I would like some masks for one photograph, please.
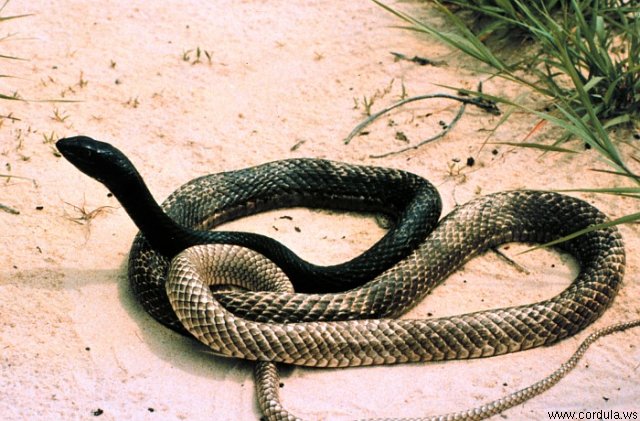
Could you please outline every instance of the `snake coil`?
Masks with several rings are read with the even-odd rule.
[[[625,255],[620,233],[613,227],[593,231],[558,246],[576,257],[581,269],[574,281],[559,295],[533,304],[429,320],[396,320],[450,274],[474,256],[506,242],[544,243],[607,220],[601,212],[582,200],[555,193],[535,191],[504,192],[482,197],[460,206],[436,225],[441,205],[434,187],[419,177],[402,171],[310,159],[284,160],[246,169],[196,178],[178,189],[159,207],[130,161],[113,146],[83,136],[58,141],[57,147],[79,169],[103,183],[113,192],[142,232],[134,239],[129,262],[129,279],[138,301],[156,320],[181,333],[188,332],[220,354],[260,361],[256,370],[260,386],[262,408],[271,419],[295,419],[278,404],[274,361],[303,365],[336,367],[486,357],[550,344],[579,332],[598,318],[611,303],[624,277]],[[383,212],[394,218],[395,226],[366,253],[344,264],[322,268],[305,262],[277,241],[255,234],[208,230],[234,218],[284,206],[298,206]],[[253,291],[216,293],[211,284],[236,284]]]

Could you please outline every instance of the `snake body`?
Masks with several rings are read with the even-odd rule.
[[[448,216],[411,252],[406,249],[390,253],[399,263],[381,273],[382,266],[363,270],[341,282],[344,267],[327,275],[313,267],[290,262],[293,255],[282,246],[249,234],[212,241],[231,244],[206,246],[213,237],[203,231],[233,217],[279,206],[302,205],[316,207],[339,203],[337,209],[365,202],[360,209],[389,212],[398,219],[397,228],[406,220],[410,228],[415,217],[404,209],[419,209],[413,193],[407,201],[407,191],[397,186],[392,200],[403,206],[387,207],[378,199],[363,199],[361,190],[371,188],[370,168],[319,161],[333,183],[324,190],[300,174],[298,166],[317,168],[316,160],[297,160],[198,179],[182,187],[163,204],[164,210],[154,206],[147,216],[137,203],[128,203],[123,192],[144,187],[139,195],[153,199],[139,176],[105,177],[95,174],[96,144],[89,138],[77,138],[57,143],[62,153],[82,170],[108,186],[141,229],[130,254],[130,279],[137,298],[151,315],[174,330],[189,332],[219,354],[259,361],[276,361],[302,365],[335,367],[483,357],[517,351],[553,343],[578,332],[597,319],[612,302],[624,275],[625,256],[620,234],[615,227],[597,230],[558,245],[577,259],[581,271],[566,290],[555,297],[536,303],[445,318],[421,320],[395,320],[470,258],[500,244],[511,242],[544,243],[607,220],[601,212],[582,200],[550,192],[524,191],[500,193],[479,198],[458,208]],[[248,184],[251,180],[271,186],[275,178],[266,183],[260,170],[274,170],[276,177],[293,163],[294,169],[286,173],[285,180],[305,180],[299,190],[319,189],[325,196],[319,203],[297,190],[291,195],[287,184],[257,193]],[[204,194],[213,190],[225,196],[226,190],[251,191],[241,201],[229,200],[215,201]],[[272,289],[288,291],[211,292],[211,283],[235,284],[255,290]],[[344,182],[344,174],[357,167],[345,184],[359,188],[334,197],[335,189]],[[430,208],[439,212],[439,199],[431,198],[432,189],[427,186]],[[379,189],[377,198],[388,199],[392,192],[386,187]],[[159,227],[170,227],[170,237],[153,231]],[[430,232],[434,223],[427,217],[422,222]],[[174,257],[169,276],[167,283],[168,261]],[[380,273],[362,287],[357,284]],[[379,171],[379,182],[389,175]],[[290,418],[284,411],[275,417]],[[249,208],[240,207],[248,198]],[[279,268],[262,255],[278,262]],[[264,362],[257,367],[273,367]],[[331,293],[319,293],[324,287]]]
[[[394,318],[413,306],[466,260],[495,246],[508,242],[544,243],[606,220],[605,216],[584,201],[555,193],[531,191],[515,191],[484,196],[463,205],[447,216],[416,250],[403,260],[362,287],[341,293],[317,295],[283,294],[268,293],[280,307],[312,310],[320,305],[324,314],[339,314],[342,307],[356,308],[364,320],[343,320],[295,322],[279,324],[255,321],[232,314],[210,292],[208,285],[216,282],[233,283],[248,289],[264,288],[264,277],[276,270],[277,266],[266,268],[265,260],[253,251],[242,252],[228,246],[201,246],[188,249],[174,259],[167,284],[167,293],[181,322],[202,342],[219,354],[253,360],[271,361],[310,366],[337,367],[475,358],[498,355],[550,344],[576,333],[594,321],[610,305],[622,281],[625,260],[622,241],[616,228],[595,231],[564,243],[560,247],[574,256],[580,265],[580,273],[560,295],[537,303],[508,308],[489,310],[457,316],[423,320],[399,320]],[[381,304],[386,309],[381,318],[368,318]],[[220,265],[231,265],[237,276],[226,276]],[[277,273],[275,279],[285,277],[284,273]],[[238,268],[243,268],[242,276],[238,275]]]
[[[180,320],[194,336],[218,354],[258,361],[255,369],[260,407],[268,420],[299,420],[281,405],[278,391],[279,377],[274,361],[300,365],[337,367],[487,357],[551,344],[576,333],[597,319],[611,303],[622,281],[625,261],[624,249],[617,228],[594,231],[560,245],[578,260],[580,273],[565,290],[556,296],[538,303],[437,319],[415,320],[377,319],[344,321],[344,309],[355,307],[364,314],[373,314],[376,300],[388,302],[387,310],[394,317],[412,306],[454,270],[472,257],[500,244],[513,241],[542,243],[604,221],[606,217],[586,202],[556,193],[532,191],[495,193],[469,202],[448,215],[411,255],[364,286],[341,294],[329,294],[324,302],[318,297],[294,293],[286,275],[275,265],[252,250],[226,245],[210,245],[191,247],[174,258],[166,285],[167,293]],[[531,386],[476,408],[420,420],[481,420],[525,401],[553,386],[575,366],[590,344],[602,336],[640,325],[640,319],[598,330],[588,337],[573,356],[555,372]],[[336,314],[334,321],[291,322],[282,324],[256,322],[230,313],[216,296],[207,288],[215,283],[237,285],[247,289],[278,291],[258,300],[248,300],[246,309],[261,308],[264,302],[277,301],[280,308],[302,310],[302,319],[321,314],[317,319],[330,319],[327,314]]]

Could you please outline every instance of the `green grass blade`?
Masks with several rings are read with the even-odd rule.
[[[638,212],[618,218],[614,220],[599,224],[593,225],[553,241],[530,248],[518,254],[524,254],[537,249],[550,247],[570,240],[591,232],[602,229],[606,229],[618,225],[635,222],[640,220],[640,212]]]
[[[584,86],[585,91],[588,92],[594,87],[606,78],[603,77],[601,76],[598,77],[594,77],[589,80]]]
[[[608,188],[585,188],[573,189],[553,190],[559,192],[579,192],[592,193],[615,194],[640,194],[640,187],[612,187]]]
[[[0,54],[0,59],[6,59],[17,60],[21,60],[25,61],[27,60],[19,57],[13,56],[11,56]]]
[[[12,100],[21,101],[21,99],[16,97],[12,96],[5,95],[0,93],[0,99],[8,100]]]
[[[618,125],[625,124],[631,122],[631,118],[629,114],[625,114],[609,120],[604,124],[604,128],[606,129],[610,129],[610,128]]]
[[[10,16],[0,17],[0,22],[9,20],[22,18],[31,16],[35,16],[32,14],[24,14],[20,15],[16,15]]]
[[[580,152],[570,149],[556,146],[534,143],[520,142],[492,142],[488,144],[496,144],[505,145],[528,148],[537,149],[549,152],[576,153]]]
[[[633,174],[629,174],[621,171],[617,171],[600,169],[591,169],[593,170],[591,171],[611,174],[623,177],[627,177],[639,182],[640,182],[640,176]]]

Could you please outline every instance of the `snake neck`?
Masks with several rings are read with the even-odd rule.
[[[124,180],[120,179],[117,183],[105,183],[124,208],[127,213],[152,247],[162,255],[170,259],[183,250],[199,242],[199,232],[181,226],[168,216],[154,198],[142,178],[137,172],[129,173]]]

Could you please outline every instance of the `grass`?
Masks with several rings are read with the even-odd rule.
[[[471,17],[486,23],[472,36],[479,40],[492,38],[492,34],[502,32],[496,28],[506,28],[524,40],[533,40],[525,46],[533,52],[520,62],[506,66],[516,70],[526,69],[535,76],[547,94],[567,96],[571,94],[571,88],[562,83],[558,83],[558,76],[569,76],[574,84],[578,78],[582,85],[594,84],[587,91],[592,102],[602,107],[597,111],[601,117],[607,118],[628,114],[637,116],[640,111],[637,94],[640,81],[638,73],[640,56],[640,22],[637,16],[639,6],[630,6],[630,1],[618,0],[553,0],[539,1],[532,5],[524,1],[486,0],[450,0],[446,3],[471,12]],[[457,27],[466,26],[465,21],[457,18],[449,9],[440,5],[440,9],[455,21]],[[574,97],[574,107],[581,108],[580,98]]]
[[[6,0],[0,7],[0,25],[7,21],[29,16],[29,14],[16,15],[6,16],[1,16],[5,8],[9,2],[9,0]],[[13,94],[0,93],[0,99],[7,100],[18,100],[20,99],[18,94],[14,92]],[[16,56],[14,56],[0,53],[0,59],[13,60],[25,60],[21,58]],[[6,35],[0,38],[0,42],[9,39],[12,35]],[[9,78],[13,76],[4,74],[0,74],[0,78]]]
[[[30,16],[25,14],[24,15],[2,16],[2,14],[9,1],[7,0],[0,6],[0,25],[7,21],[23,17]],[[0,93],[0,100],[8,100],[12,101],[20,99],[19,95],[15,92],[9,95],[10,94]],[[0,210],[16,215],[19,214],[19,211],[10,207],[0,203]],[[0,53],[0,59],[9,60],[23,60],[18,57]],[[8,115],[0,116],[0,128],[4,119],[9,119],[15,121],[19,119],[10,114]],[[0,177],[10,179],[11,175],[0,174]],[[7,35],[0,38],[1,42],[11,37]],[[10,78],[10,75],[0,74],[0,78]]]
[[[391,79],[391,80],[387,86],[381,90],[377,89],[374,94],[369,96],[363,95],[361,104],[358,98],[354,97],[353,99],[354,103],[354,109],[359,109],[362,103],[363,113],[368,117],[372,115],[372,107],[376,101],[382,99],[391,92],[395,79]],[[403,84],[403,95],[405,91]]]
[[[189,63],[193,65],[203,63],[203,55],[206,59],[208,64],[211,65],[213,58],[213,53],[214,52],[202,49],[198,46],[195,50],[193,49],[187,50],[183,52],[182,56],[182,60]]]
[[[552,146],[533,143],[517,143],[522,147],[533,147],[549,151],[564,151],[559,145],[572,138],[578,138],[597,151],[612,170],[604,171],[632,180],[640,186],[640,176],[632,171],[610,135],[612,129],[622,126],[629,126],[640,118],[640,6],[631,1],[617,0],[549,0],[530,2],[519,0],[449,0],[446,4],[436,1],[435,5],[455,31],[443,30],[384,4],[377,0],[372,1],[405,22],[401,28],[425,34],[481,62],[490,78],[499,77],[518,84],[547,99],[547,111],[538,111],[510,99],[452,87],[447,87],[469,94],[479,96],[526,111],[562,129],[564,134]],[[510,58],[492,49],[490,45],[502,45],[496,39],[504,40],[507,34],[512,36],[509,42],[523,44],[529,50],[525,57]],[[609,188],[609,193],[640,198],[640,188],[633,187],[631,192],[621,188]],[[640,214],[636,213],[611,221],[609,225],[640,220]]]
[[[78,216],[71,216],[65,212],[67,219],[80,225],[86,225],[90,224],[93,219],[100,215],[109,211],[109,210],[114,208],[110,206],[101,206],[96,208],[92,210],[88,210],[84,204],[79,206],[72,204],[68,202],[64,202],[69,206],[70,206],[77,215]]]

